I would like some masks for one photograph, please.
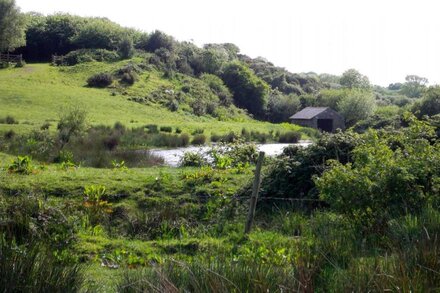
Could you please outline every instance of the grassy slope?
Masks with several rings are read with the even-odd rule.
[[[174,82],[161,77],[160,73],[156,72],[144,73],[136,84],[126,90],[128,95],[120,95],[112,96],[112,89],[93,89],[85,86],[87,78],[95,73],[116,70],[128,61],[123,61],[110,64],[97,62],[82,64],[72,67],[57,68],[46,64],[30,64],[23,68],[13,68],[0,71],[0,118],[10,115],[17,119],[20,123],[16,125],[10,125],[0,124],[0,131],[12,129],[17,132],[23,132],[39,127],[46,121],[52,122],[54,128],[60,113],[70,105],[80,105],[88,110],[89,123],[93,125],[99,124],[112,125],[117,121],[132,127],[150,124],[179,127],[188,132],[198,128],[204,128],[209,133],[225,133],[231,131],[239,132],[243,128],[267,132],[270,130],[297,129],[297,127],[289,124],[281,125],[259,122],[243,116],[238,117],[240,121],[221,121],[208,117],[199,117],[181,112],[171,112],[157,105],[145,105],[134,102],[128,101],[129,96],[144,96],[161,86],[172,87]]]

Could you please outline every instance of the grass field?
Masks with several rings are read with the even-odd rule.
[[[102,124],[111,126],[118,121],[129,127],[136,127],[148,124],[157,124],[161,126],[167,126],[178,127],[187,132],[202,128],[206,130],[207,134],[213,133],[222,134],[232,131],[239,132],[244,128],[261,132],[295,130],[300,128],[289,124],[276,125],[269,123],[256,121],[244,115],[240,115],[233,121],[219,121],[214,118],[206,116],[200,117],[180,111],[172,112],[158,105],[153,104],[145,105],[127,100],[133,96],[145,96],[152,91],[160,87],[167,87],[174,88],[176,81],[163,78],[159,72],[154,71],[142,74],[136,84],[124,90],[123,95],[113,89],[97,89],[86,87],[86,79],[97,72],[112,72],[129,61],[123,61],[114,63],[103,63],[95,62],[82,64],[71,67],[54,67],[47,64],[29,64],[23,68],[13,68],[0,70],[0,119],[10,115],[20,122],[14,125],[0,124],[0,131],[14,130],[19,133],[25,132],[39,127],[46,122],[52,123],[51,129],[55,129],[60,114],[69,107],[79,106],[87,110],[89,125],[95,125]]]

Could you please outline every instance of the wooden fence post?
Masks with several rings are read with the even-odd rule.
[[[250,233],[253,224],[256,206],[257,201],[260,188],[261,180],[260,178],[261,174],[261,170],[264,159],[265,153],[260,151],[256,167],[254,180],[253,184],[252,195],[250,201],[249,210],[245,228],[245,234],[246,234]]]

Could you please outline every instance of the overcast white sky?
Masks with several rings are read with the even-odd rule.
[[[234,43],[240,47],[242,53],[254,57],[263,56],[278,66],[284,67],[293,72],[310,72],[340,74],[347,69],[354,68],[368,76],[374,84],[387,85],[392,82],[403,82],[406,74],[416,74],[428,78],[431,84],[440,83],[440,4],[433,0],[305,0],[255,0],[251,1],[235,0],[157,0],[151,1],[117,0],[15,0],[24,12],[34,11],[46,14],[57,12],[66,12],[83,16],[97,16],[106,17],[125,26],[137,28],[148,32],[158,29],[174,36],[179,40],[192,40],[197,44],[229,42]]]

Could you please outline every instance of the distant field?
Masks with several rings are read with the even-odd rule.
[[[174,81],[162,78],[160,72],[149,72],[140,76],[140,81],[126,90],[126,95],[117,94],[112,96],[112,89],[96,89],[86,87],[86,79],[97,72],[113,71],[128,62],[123,61],[109,64],[96,62],[82,64],[72,67],[54,67],[47,64],[29,64],[23,68],[15,68],[0,70],[0,119],[10,115],[20,122],[14,125],[0,124],[0,132],[12,129],[18,133],[26,132],[39,127],[46,122],[52,123],[51,129],[55,129],[59,116],[67,107],[78,105],[88,110],[88,122],[92,125],[104,124],[111,125],[118,121],[129,127],[136,127],[148,124],[157,124],[161,126],[168,126],[179,127],[184,131],[190,132],[195,129],[201,128],[205,129],[207,134],[214,133],[222,134],[231,131],[239,132],[244,128],[264,132],[289,129],[296,130],[300,128],[289,124],[277,125],[253,120],[244,115],[237,117],[236,121],[219,121],[211,117],[200,117],[182,112],[172,112],[158,105],[146,105],[128,101],[128,96],[140,96],[145,95],[161,86],[172,86]]]

